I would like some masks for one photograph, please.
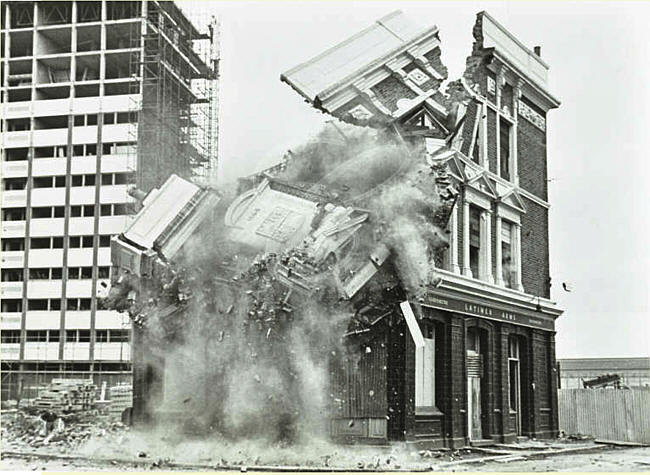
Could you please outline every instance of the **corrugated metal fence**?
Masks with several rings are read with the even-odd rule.
[[[579,434],[590,435],[598,439],[633,442],[650,443],[650,389],[637,388],[633,389],[562,389],[558,390],[559,428],[567,434]]]

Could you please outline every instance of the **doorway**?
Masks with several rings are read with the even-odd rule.
[[[522,393],[521,388],[521,366],[520,353],[521,355],[520,340],[515,336],[510,336],[508,346],[508,366],[509,388],[509,409],[510,415],[514,417],[515,425],[515,431],[518,436],[522,435],[522,410],[521,397]]]
[[[483,360],[481,352],[481,344],[479,330],[476,328],[469,328],[467,332],[466,359],[467,389],[467,397],[468,435],[470,440],[480,440],[483,438],[482,422],[482,407],[481,384],[483,373]]]

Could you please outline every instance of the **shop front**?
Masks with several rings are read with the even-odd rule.
[[[518,305],[501,300],[445,289],[435,290],[417,305],[412,305],[417,316],[418,329],[410,328],[405,321],[391,328],[388,358],[388,438],[407,441],[422,447],[456,447],[515,441],[518,437],[553,438],[558,434],[554,330],[554,321],[558,312],[549,304]],[[404,351],[398,357],[390,358],[391,353],[396,354],[401,345]]]

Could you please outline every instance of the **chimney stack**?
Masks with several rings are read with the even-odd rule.
[[[536,55],[541,58],[541,46],[534,46],[534,51],[535,55]]]

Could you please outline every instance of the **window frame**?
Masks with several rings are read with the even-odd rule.
[[[45,298],[35,298],[27,300],[27,312],[40,311],[49,311],[49,299]]]
[[[2,330],[0,340],[1,344],[20,344],[21,340],[21,330],[13,329],[7,330]]]
[[[48,330],[26,330],[25,339],[25,343],[48,343]]]
[[[517,365],[518,373],[515,383],[521,385],[520,379],[521,377],[521,360],[520,343],[519,338],[515,335],[508,335],[508,356],[507,360],[508,368],[508,406],[510,414],[519,412],[521,409],[521,394],[514,394],[517,404],[513,408],[513,390],[517,391],[521,390],[515,384],[513,387],[513,382],[512,365],[513,363]]]
[[[130,343],[130,333],[128,329],[110,329],[109,332],[109,342],[116,343]]]
[[[514,142],[513,138],[515,129],[515,123],[506,116],[502,114],[497,114],[499,145],[497,149],[498,157],[498,176],[507,181],[512,183],[514,182],[513,171],[513,150]],[[508,144],[507,148],[508,152],[507,167],[507,177],[502,174],[504,161],[502,155],[503,146],[502,141],[503,136],[502,129],[502,123],[508,126]]]
[[[496,272],[496,284],[504,288],[519,291],[524,291],[522,280],[521,231],[521,216],[525,211],[520,210],[502,202],[497,205],[496,211],[497,225],[495,233],[495,248],[498,254],[495,256]],[[511,266],[512,270],[511,279],[512,285],[508,286],[503,278],[504,271],[502,235],[504,223],[508,223],[511,229],[510,236],[510,250],[512,258]]]
[[[502,218],[501,223],[501,234],[500,238],[501,250],[501,279],[505,288],[516,289],[517,287],[517,278],[516,274],[517,258],[514,247],[514,236],[513,236],[515,224],[508,220]],[[507,244],[508,252],[510,259],[510,263],[506,265],[505,259],[506,259],[504,244]],[[503,241],[506,234],[504,231],[504,226],[508,228],[508,242]],[[507,275],[509,279],[505,279]],[[508,266],[511,269],[507,269]]]
[[[468,247],[469,245],[469,258],[470,260],[467,267],[469,267],[472,273],[472,277],[478,280],[481,272],[481,257],[484,250],[484,237],[481,231],[482,208],[470,202],[469,207],[469,228],[468,232],[469,240]],[[472,240],[473,232],[472,234],[473,214],[477,215],[476,224],[478,228],[478,248],[472,245]],[[476,262],[475,270],[472,264],[472,250],[473,248],[477,249]]]

